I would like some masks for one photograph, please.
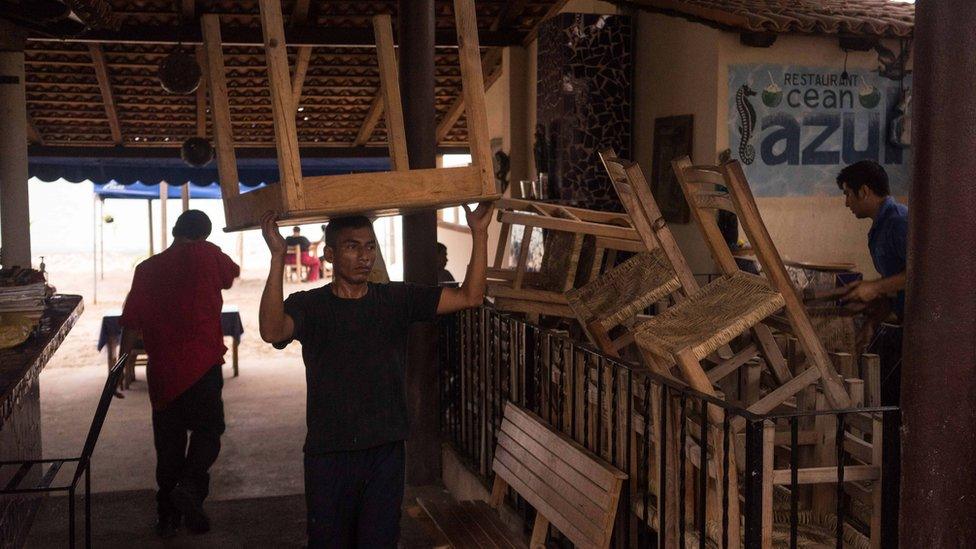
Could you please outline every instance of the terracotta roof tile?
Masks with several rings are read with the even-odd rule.
[[[679,14],[695,19],[753,32],[824,34],[837,34],[888,37],[909,37],[913,34],[915,4],[885,0],[633,0],[632,4],[652,10]]]

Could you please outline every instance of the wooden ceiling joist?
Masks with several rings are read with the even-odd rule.
[[[105,112],[110,128],[113,141],[117,144],[122,144],[122,134],[116,109],[110,80],[108,74],[103,52],[101,46],[97,44],[89,44],[89,51],[91,56],[103,101]]]
[[[195,0],[181,0],[181,13],[184,20],[191,20],[195,18],[196,12]]]
[[[28,41],[35,42],[116,44],[194,45],[202,44],[201,30],[190,23],[181,26],[153,26],[137,25],[123,26],[117,31],[100,30],[92,31],[78,37],[51,37],[38,35],[28,37]],[[285,38],[289,47],[374,47],[375,41],[371,28],[307,26],[287,28]],[[500,30],[480,32],[481,47],[502,47],[521,44],[527,35],[517,31]],[[224,46],[262,46],[260,33],[251,28],[240,27],[224,29]],[[455,31],[446,29],[435,31],[435,45],[439,47],[457,48],[457,36]]]
[[[486,53],[483,60],[482,65],[484,71],[489,71],[484,76],[484,82],[486,93],[494,83],[501,75],[503,69],[502,56],[502,52],[500,48],[492,48]],[[459,95],[448,109],[446,114],[442,118],[436,129],[436,138],[438,143],[444,140],[448,134],[455,125],[464,111],[464,104],[463,95]]]

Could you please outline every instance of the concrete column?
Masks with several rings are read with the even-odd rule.
[[[976,515],[976,472],[971,461],[976,452],[976,301],[972,296],[976,272],[976,187],[969,183],[976,177],[976,127],[972,122],[976,107],[976,38],[976,5],[968,0],[919,1],[916,6],[913,110],[915,169],[910,195],[910,221],[907,312],[901,397],[903,423],[900,531],[901,548],[976,547],[976,522],[967,518]]]
[[[398,4],[397,36],[399,73],[410,169],[434,168],[436,163],[436,122],[434,104],[434,0],[401,0]],[[411,433],[406,445],[406,481],[408,485],[423,485],[439,482],[441,474],[441,458],[438,413],[437,327],[432,323],[416,324],[411,330],[408,351],[407,400],[411,423]],[[432,211],[403,217],[404,281],[434,286],[437,273],[435,244],[437,237],[436,212]]]
[[[18,29],[0,21],[0,118],[3,122],[3,129],[0,133],[0,244],[2,251],[0,262],[3,266],[31,267],[30,225],[28,190],[27,122],[24,61],[24,33]]]

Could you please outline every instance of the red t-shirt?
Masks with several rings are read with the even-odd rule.
[[[120,322],[123,327],[141,331],[148,358],[147,375],[150,398],[154,410],[161,410],[201,378],[211,367],[224,362],[223,356],[226,351],[223,341],[220,318],[222,306],[221,290],[230,288],[241,269],[218,246],[205,241],[176,244],[138,265],[135,271],[131,288],[125,302]]]

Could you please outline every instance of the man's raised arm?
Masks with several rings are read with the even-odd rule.
[[[287,247],[275,223],[275,212],[268,211],[262,218],[262,233],[271,253],[271,260],[268,278],[261,299],[259,313],[259,329],[261,337],[264,341],[271,343],[277,343],[291,339],[294,333],[294,320],[284,312],[283,283],[284,264]]]
[[[493,210],[493,202],[482,202],[473,212],[466,204],[464,207],[473,242],[471,256],[461,288],[443,288],[438,305],[436,314],[449,314],[465,308],[476,307],[482,303],[486,285],[488,228]]]

